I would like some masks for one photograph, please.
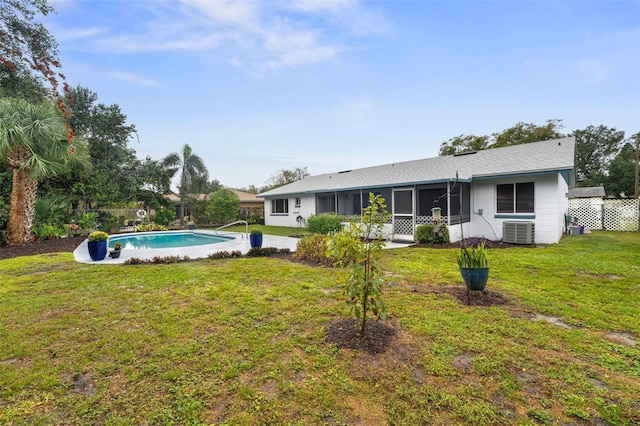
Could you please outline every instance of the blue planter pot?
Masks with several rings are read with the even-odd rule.
[[[98,261],[102,260],[106,257],[107,251],[107,241],[88,241],[88,248],[90,256],[93,261]]]
[[[250,237],[250,242],[251,248],[260,248],[262,245],[263,239],[263,235],[261,234],[251,234]]]
[[[460,268],[461,274],[465,283],[470,290],[475,290],[477,291],[484,290],[488,279],[489,272],[489,268]]]

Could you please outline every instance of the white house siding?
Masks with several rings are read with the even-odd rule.
[[[310,215],[315,214],[315,196],[312,194],[298,194],[300,195],[295,195],[283,197],[288,199],[289,210],[287,214],[273,214],[271,210],[272,208],[272,199],[265,199],[265,225],[271,226],[298,227],[297,217],[301,216],[305,221]],[[300,198],[301,203],[299,207],[295,204],[296,198]],[[302,222],[302,226],[306,226],[306,222]]]
[[[474,182],[472,193],[472,213],[471,222],[473,231],[471,236],[481,236],[491,239],[502,239],[502,222],[507,221],[535,221],[535,242],[541,244],[557,243],[562,236],[564,212],[568,209],[568,203],[566,195],[568,188],[566,183],[560,174],[527,176]],[[514,214],[507,218],[496,218],[496,186],[500,184],[531,182],[534,181],[534,201],[535,219],[528,218],[526,214],[520,215]],[[478,214],[479,208],[483,210],[483,218]]]

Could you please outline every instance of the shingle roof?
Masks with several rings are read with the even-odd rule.
[[[282,186],[258,195],[259,197],[329,191],[417,184],[423,183],[448,181],[455,178],[457,171],[459,179],[465,180],[506,175],[559,171],[572,171],[574,167],[574,159],[575,139],[571,137],[485,150],[462,155],[454,155],[402,162],[313,176]]]
[[[601,198],[606,196],[604,188],[605,187],[599,186],[595,187],[588,187],[574,188],[570,188],[568,192],[568,198],[572,199],[575,198]]]

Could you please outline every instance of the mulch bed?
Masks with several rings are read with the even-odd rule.
[[[333,322],[327,326],[325,334],[325,340],[330,343],[334,343],[339,348],[345,348],[363,351],[372,354],[377,354],[384,353],[393,340],[396,334],[396,330],[387,323],[383,321],[367,320],[364,336],[360,332],[360,321],[356,324],[356,318],[345,318]]]
[[[0,260],[13,258],[21,256],[26,256],[62,252],[73,252],[86,238],[86,236],[73,237],[60,239],[37,241],[21,246],[0,246]]]

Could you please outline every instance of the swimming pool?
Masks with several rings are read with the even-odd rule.
[[[116,243],[122,244],[122,249],[132,249],[136,250],[159,249],[176,248],[215,244],[229,241],[235,239],[232,237],[190,232],[181,232],[177,233],[173,232],[152,232],[154,233],[133,234],[110,236],[108,243],[108,248],[113,249]]]

